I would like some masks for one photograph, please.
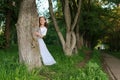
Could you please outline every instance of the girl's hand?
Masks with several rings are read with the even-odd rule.
[[[35,32],[35,35],[38,37],[42,38],[42,36],[39,32]]]
[[[40,35],[39,32],[35,32],[35,35],[38,36]]]

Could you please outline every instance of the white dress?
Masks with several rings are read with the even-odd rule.
[[[56,63],[56,62],[48,50],[44,41],[42,38],[38,38],[39,48],[41,57],[44,65],[52,65]],[[41,35],[45,36],[47,32],[47,28],[45,27],[40,27],[40,30],[39,31]]]

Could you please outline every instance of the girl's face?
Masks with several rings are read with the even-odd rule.
[[[42,17],[40,19],[40,25],[45,25],[46,20]]]

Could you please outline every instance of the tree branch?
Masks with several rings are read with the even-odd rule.
[[[69,0],[65,0],[65,4],[64,11],[65,18],[67,29],[67,31],[70,31],[71,21],[71,17],[69,4]]]
[[[52,1],[50,0],[48,0],[49,4],[49,10],[54,24],[54,26],[56,30],[60,40],[63,47],[64,47],[65,43],[65,41],[63,37],[62,33],[61,33],[57,23],[55,18],[52,5]]]
[[[76,37],[74,32],[72,32],[72,38],[73,36],[72,40],[71,49],[73,50],[75,48],[76,42]]]
[[[78,19],[80,14],[81,4],[82,0],[79,0],[78,9],[76,15],[74,19],[74,22],[73,22],[71,30],[74,30],[76,23],[77,25],[77,21]]]

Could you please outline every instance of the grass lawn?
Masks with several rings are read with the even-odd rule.
[[[18,58],[18,52],[17,47],[12,47],[9,49],[0,50],[0,80],[108,80],[108,76],[107,75],[103,70],[101,66],[100,56],[100,52],[95,50],[92,53],[92,55],[89,61],[87,62],[86,63],[84,67],[79,66],[78,64],[79,64],[84,60],[85,56],[84,52],[83,50],[79,50],[78,54],[74,54],[73,56],[69,57],[65,56],[63,53],[61,48],[56,46],[55,46],[51,45],[53,46],[48,46],[49,50],[55,59],[57,63],[55,65],[49,66],[44,66],[44,64],[41,68],[37,69],[32,70],[34,71],[28,72],[26,67],[25,66],[25,65],[19,63]]]

